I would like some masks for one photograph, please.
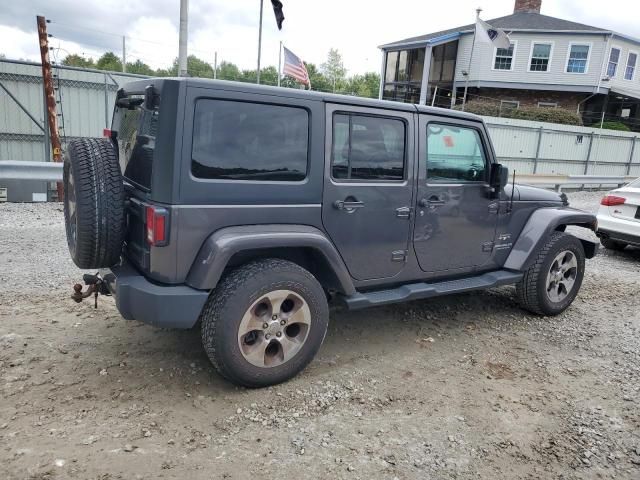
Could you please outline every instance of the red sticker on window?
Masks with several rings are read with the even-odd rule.
[[[449,148],[455,147],[454,146],[454,141],[452,136],[444,136],[443,138],[445,146]]]

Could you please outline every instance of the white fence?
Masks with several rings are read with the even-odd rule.
[[[593,175],[626,176],[640,176],[640,140],[637,133],[602,130],[591,127],[580,127],[502,118],[485,117],[496,153],[501,162],[523,174]]]

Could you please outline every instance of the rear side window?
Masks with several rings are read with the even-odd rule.
[[[308,159],[309,125],[308,112],[302,108],[234,101],[202,99],[197,101],[195,111],[191,171],[195,177],[209,179],[271,181],[300,181],[306,178]]]
[[[334,115],[333,122],[332,169],[332,177],[336,179],[381,180],[404,180],[405,140],[405,124],[402,120],[389,118],[340,113]]]
[[[124,176],[133,183],[147,190],[151,190],[151,179],[159,111],[157,106],[152,110],[143,109],[144,95],[131,95],[117,100],[112,129],[112,137],[117,142],[119,163]]]
[[[430,182],[462,182],[485,181],[487,176],[486,161],[482,142],[477,129],[430,123],[427,128],[427,177]]]

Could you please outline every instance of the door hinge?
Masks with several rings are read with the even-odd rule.
[[[408,252],[407,250],[400,250],[392,252],[392,261],[395,262],[402,262],[406,261]]]
[[[485,252],[491,252],[493,249],[495,245],[495,243],[493,242],[486,242],[482,244],[482,251]]]

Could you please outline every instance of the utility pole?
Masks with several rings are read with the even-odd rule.
[[[57,118],[56,103],[51,68],[51,64],[49,58],[49,48],[45,16],[37,16],[37,26],[42,68],[42,74],[46,104],[46,108],[45,115],[47,116],[51,143],[53,150],[53,162],[62,162],[60,135],[59,137]],[[62,201],[64,196],[63,187],[62,182],[56,182],[58,201]]]
[[[260,4],[259,27],[258,49],[257,66],[257,84],[260,84],[260,76],[261,54],[262,31],[263,17],[263,0],[260,0]]]
[[[217,50],[214,54],[214,79],[217,79],[218,58]]]
[[[180,0],[180,15],[179,38],[178,74],[178,76],[183,77],[188,76],[187,65],[187,54],[188,32],[188,0]]]
[[[124,36],[122,36],[122,71],[126,73],[126,37]]]
[[[279,87],[281,86],[282,66],[282,53],[283,45],[282,41],[280,41],[279,47],[279,51],[278,72],[278,77],[277,86]]]

